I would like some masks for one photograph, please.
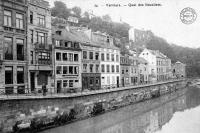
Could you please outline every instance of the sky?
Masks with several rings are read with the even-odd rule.
[[[199,18],[200,12],[200,0],[59,0],[64,2],[69,8],[76,6],[80,7],[84,11],[89,11],[98,16],[102,16],[106,14],[110,15],[113,21],[120,22],[120,17],[123,22],[127,23],[134,28],[139,29],[150,30],[156,35],[165,38],[169,43],[173,43],[182,46],[187,47],[196,48],[200,47],[200,16]],[[180,15],[181,11],[186,7],[190,7],[194,9],[197,15],[196,20],[191,24],[185,24],[181,22]],[[134,4],[138,5],[139,3],[143,4],[147,3],[151,4],[154,3],[160,4],[162,6],[135,6],[129,7],[128,4]],[[126,5],[128,6],[114,7],[110,7],[105,5],[108,4],[115,4]],[[57,0],[49,0],[51,7],[55,4],[52,3]],[[98,7],[94,6],[97,5]]]

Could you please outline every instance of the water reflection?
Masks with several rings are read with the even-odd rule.
[[[60,127],[44,131],[44,133],[82,133],[155,133],[153,132],[165,133],[164,128],[167,125],[172,124],[170,123],[177,114],[183,114],[182,118],[185,112],[184,110],[194,108],[200,104],[200,89],[196,88],[187,88],[189,89],[184,89],[174,93],[163,96],[159,98],[150,100],[129,106],[110,112],[104,114],[99,116],[84,120],[67,125]],[[177,121],[172,123],[173,127],[176,127],[176,124],[180,122]],[[165,128],[170,129],[170,125]],[[200,111],[200,107],[196,109]],[[181,119],[178,120],[181,121]]]

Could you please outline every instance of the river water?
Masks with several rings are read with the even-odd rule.
[[[94,117],[66,125],[44,131],[41,133],[200,133],[200,88],[189,87],[170,94],[165,95],[158,98],[153,99],[135,104],[128,106]]]

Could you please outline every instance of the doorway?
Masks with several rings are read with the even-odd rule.
[[[31,92],[35,91],[35,73],[33,72],[31,72],[30,75],[31,88]]]
[[[57,93],[60,93],[61,91],[61,80],[58,80],[57,83]]]
[[[117,76],[117,88],[119,88],[119,76]]]

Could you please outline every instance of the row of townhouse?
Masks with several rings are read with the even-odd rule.
[[[44,83],[50,91],[55,93],[64,92],[69,92],[89,90],[96,90],[106,88],[111,88],[132,85],[145,82],[162,80],[167,79],[171,76],[171,60],[158,51],[156,51],[145,49],[138,57],[135,53],[124,55],[120,55],[120,49],[113,44],[113,37],[105,33],[91,31],[91,29],[78,27],[71,27],[64,25],[52,25],[52,20],[51,13],[48,2],[43,0],[1,0],[0,3],[0,74],[0,92],[8,94],[13,93],[28,93],[38,91]],[[177,69],[177,67],[174,67],[174,73],[181,73]],[[183,76],[179,74],[173,74],[178,75]]]
[[[11,93],[26,93],[30,91],[34,91],[36,87],[40,87],[44,82],[49,87],[51,87],[52,75],[52,67],[53,69],[52,60],[52,48],[51,25],[51,14],[48,2],[43,0],[1,0],[0,3],[0,65],[0,88],[2,93],[10,94]],[[26,90],[22,88],[30,88]]]
[[[65,92],[91,90],[97,90],[103,88],[120,87],[120,52],[118,48],[114,46],[113,42],[113,38],[107,34],[99,32],[93,32],[89,29],[78,29],[74,27],[64,26],[52,26],[53,40],[54,47],[53,50],[55,60],[54,64],[55,86],[57,92]]]

